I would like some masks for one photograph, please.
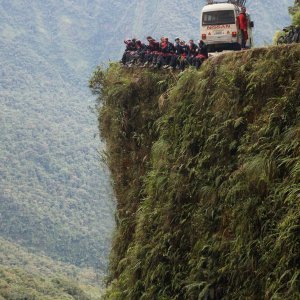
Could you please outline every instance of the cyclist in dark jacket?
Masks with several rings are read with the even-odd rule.
[[[158,69],[159,68],[162,66],[166,66],[170,65],[172,55],[173,55],[175,49],[173,44],[169,42],[168,38],[163,38],[161,43],[160,46],[160,50],[161,52],[158,58],[157,65]]]
[[[193,64],[198,70],[202,64],[204,60],[208,58],[208,51],[207,46],[204,42],[203,40],[200,40],[198,44],[197,54],[194,59],[194,64]]]
[[[174,49],[174,53],[172,57],[170,62],[170,66],[171,66],[174,71],[179,63],[179,59],[182,53],[183,53],[183,49],[181,45],[180,44],[180,39],[178,36],[176,39],[175,37]]]
[[[147,37],[148,44],[146,47],[145,56],[144,58],[145,64],[142,66],[145,67],[151,64],[156,64],[157,56],[159,49],[159,42],[158,42],[150,36]]]
[[[189,41],[188,48],[188,55],[187,59],[189,64],[192,65],[193,65],[194,61],[193,61],[195,56],[196,56],[197,51],[198,47],[194,42],[192,39]]]
[[[159,49],[159,42],[158,42],[150,36],[148,38],[147,36],[148,45],[149,46],[147,46],[150,51],[158,51]]]
[[[175,54],[177,55],[181,55],[182,51],[182,47],[180,43],[180,39],[178,36],[175,40],[174,46]]]
[[[181,41],[180,44],[182,48],[182,52],[179,58],[179,68],[181,71],[185,71],[184,70],[188,64],[187,58],[188,56],[188,48],[189,50],[187,43],[186,45],[185,41]]]
[[[136,47],[137,51],[136,49],[137,63],[138,65],[146,63],[145,62],[145,57],[147,49],[147,46],[139,40],[136,43]]]
[[[207,59],[208,57],[208,50],[207,46],[203,40],[200,40],[198,46],[198,53],[202,55]]]
[[[130,60],[131,54],[129,54],[133,51],[134,51],[138,50],[136,48],[136,40],[134,39],[130,40],[125,40],[124,42],[126,46],[125,52],[124,53],[122,57],[122,62],[124,65]]]

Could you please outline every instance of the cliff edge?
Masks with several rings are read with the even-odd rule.
[[[112,173],[117,201],[117,224],[110,261],[110,274],[105,299],[286,299],[299,299],[300,295],[300,223],[300,52],[300,45],[292,45],[251,50],[221,55],[207,61],[199,71],[190,69],[181,74],[143,69],[125,69],[116,64],[111,64],[107,70],[97,68],[90,81],[90,86],[93,92],[99,96],[99,125],[101,133],[107,144],[106,158]]]

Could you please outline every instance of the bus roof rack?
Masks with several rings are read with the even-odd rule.
[[[238,6],[245,6],[246,2],[246,0],[207,0],[208,5],[209,4],[224,3],[229,3],[234,4]]]

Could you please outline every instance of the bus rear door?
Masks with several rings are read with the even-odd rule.
[[[211,5],[207,5],[203,8],[201,18],[201,39],[207,44],[209,52],[219,51],[226,50],[240,50],[241,48],[240,38],[237,26],[236,18],[239,12],[237,7],[232,4],[213,4]]]

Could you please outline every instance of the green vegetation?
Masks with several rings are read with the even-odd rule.
[[[116,195],[118,202],[117,224],[119,228],[114,239],[113,251],[111,262],[111,271],[110,278],[116,278],[123,268],[118,267],[119,263],[123,259],[133,237],[136,225],[136,220],[135,215],[139,206],[140,202],[143,197],[142,187],[144,183],[143,177],[148,167],[150,154],[153,141],[156,140],[157,134],[154,128],[154,124],[159,116],[159,105],[157,101],[158,97],[165,91],[174,79],[167,77],[163,74],[147,71],[143,72],[143,76],[137,72],[130,73],[124,72],[120,66],[116,64],[111,64],[107,74],[104,74],[100,68],[95,72],[93,77],[89,83],[94,93],[102,92],[104,105],[99,116],[101,131],[102,136],[106,139],[107,143],[108,152],[106,153],[114,180],[114,184]]]
[[[123,69],[116,64],[111,64],[108,70],[97,69],[90,82],[91,91],[99,95],[99,112],[100,130],[107,142],[107,160],[113,176],[117,198],[117,226],[111,255],[109,285],[105,299],[231,299],[300,299],[299,251],[300,247],[300,208],[299,204],[300,168],[300,45],[293,45],[250,50],[246,52],[224,54],[207,61],[199,71],[190,69],[179,75],[157,71]]]
[[[292,16],[293,25],[298,26],[300,26],[300,2],[297,0],[295,0],[295,2],[294,6],[290,9],[290,13]]]
[[[110,186],[109,174],[105,168],[99,168],[97,150],[102,147],[96,135],[96,118],[89,111],[88,106],[95,104],[86,86],[86,78],[97,63],[120,57],[124,46],[122,41],[127,34],[129,38],[134,34],[142,38],[151,33],[158,37],[162,34],[189,36],[197,36],[199,29],[199,12],[205,1],[185,0],[178,6],[166,1],[155,2],[145,1],[137,5],[136,1],[109,1],[99,0],[79,1],[59,0],[43,1],[29,1],[3,0],[0,4],[0,144],[0,235],[6,242],[0,241],[2,256],[10,251],[9,261],[13,266],[26,267],[26,272],[32,268],[27,264],[23,264],[24,259],[43,256],[57,261],[57,265],[50,268],[60,274],[61,263],[82,268],[82,272],[93,267],[100,276],[106,271],[112,229],[114,225],[112,216],[114,208]],[[257,3],[258,11],[264,11],[269,25],[257,34],[257,44],[269,39],[275,24],[285,24],[288,17],[285,9],[287,0],[276,0],[268,10],[261,9],[264,4]],[[22,261],[17,259],[20,245],[25,252]],[[162,18],[160,12],[170,11],[168,18]],[[7,240],[17,244],[13,247],[8,246]],[[42,269],[47,273],[39,275],[48,276],[47,268]],[[262,17],[256,16],[259,23]],[[39,264],[36,260],[33,269]]]
[[[60,300],[76,299],[77,300],[90,300],[91,298],[74,283],[63,278],[46,279],[33,274],[29,274],[20,269],[15,269],[0,267],[0,299],[11,300]]]
[[[5,295],[9,291],[9,297],[4,299],[24,299],[23,297],[26,293],[23,291],[31,288],[46,292],[50,289],[52,294],[56,289],[60,290],[57,285],[53,285],[53,282],[58,283],[57,280],[64,286],[64,290],[68,286],[72,286],[76,290],[82,290],[88,299],[95,300],[99,299],[102,292],[102,288],[103,274],[99,275],[93,268],[80,268],[76,266],[60,262],[53,260],[46,256],[31,254],[27,249],[0,238],[0,272],[2,275],[1,279],[5,281],[0,284],[0,295]],[[35,282],[33,287],[30,283],[32,280]],[[45,284],[51,286],[45,290]],[[39,297],[30,299],[45,299]],[[86,298],[77,298],[81,300]],[[56,299],[62,299],[58,297]]]
[[[0,236],[11,241],[27,247],[36,252],[43,252],[52,258],[80,266],[93,266],[105,272],[107,262],[106,257],[108,252],[113,224],[112,215],[113,205],[108,204],[112,198],[110,190],[109,175],[107,171],[99,171],[98,155],[96,148],[100,146],[93,136],[95,131],[91,113],[87,110],[87,103],[81,103],[81,98],[76,96],[73,104],[68,106],[65,102],[67,95],[64,91],[60,96],[58,90],[63,87],[63,83],[51,82],[52,96],[41,96],[48,93],[44,87],[38,92],[26,91],[28,81],[30,85],[35,86],[29,75],[23,78],[21,73],[19,78],[24,79],[24,83],[16,84],[13,91],[1,90],[0,157],[0,225]],[[15,75],[9,73],[13,70],[8,67],[3,72],[10,76],[2,80],[3,86],[7,86]],[[7,64],[13,63],[10,59]],[[78,93],[82,98],[84,94]]]
[[[97,150],[102,147],[97,136],[97,123],[96,116],[91,113],[88,106],[94,103],[87,86],[86,78],[98,59],[97,48],[90,42],[98,31],[96,26],[87,31],[89,21],[97,12],[102,3],[79,3],[75,5],[65,1],[31,2],[29,6],[25,1],[4,1],[0,2],[0,112],[0,237],[25,247],[31,252],[37,254],[41,253],[51,258],[85,268],[92,267],[100,273],[106,272],[108,255],[113,225],[113,198],[110,186],[109,174],[105,167],[100,168]]]
[[[298,0],[295,0],[295,4],[291,7],[289,7],[289,12],[292,18],[292,26],[288,27],[288,30],[284,28],[284,31],[277,31],[274,36],[273,39],[273,43],[276,44],[281,44],[286,43],[284,44],[296,42],[298,44],[299,40],[297,32],[299,32],[300,28],[300,4]],[[296,32],[291,28],[295,26]]]
[[[93,268],[80,268],[76,266],[60,262],[55,261],[46,256],[39,255],[35,255],[31,253],[26,249],[16,244],[12,243],[0,238],[0,265],[7,267],[15,267],[24,269],[26,272],[41,276],[53,277],[57,276],[68,277],[86,284],[101,285],[101,276],[99,276]],[[104,276],[103,274],[100,275]]]

